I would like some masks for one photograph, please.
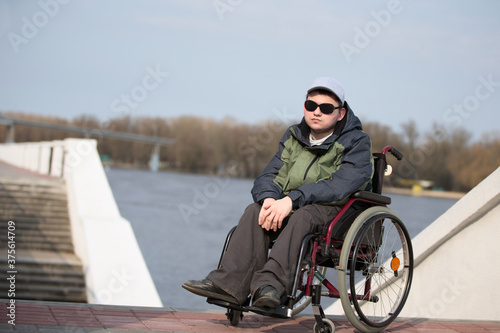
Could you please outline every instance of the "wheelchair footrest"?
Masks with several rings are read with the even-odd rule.
[[[250,311],[261,315],[274,317],[281,318],[290,318],[287,314],[287,307],[283,305],[281,305],[277,308],[273,309],[262,308],[256,307],[251,306],[247,308],[249,312]]]
[[[248,312],[249,310],[244,305],[240,305],[221,300],[213,298],[207,298],[207,303],[219,306],[226,308],[244,312]]]
[[[287,315],[288,309],[286,306],[282,305],[275,309],[254,307],[247,305],[239,305],[216,299],[212,298],[207,298],[207,303],[223,307],[229,309],[245,312],[253,312],[261,315],[274,317],[281,318],[290,318]]]

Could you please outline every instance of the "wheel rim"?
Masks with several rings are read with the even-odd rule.
[[[352,303],[361,320],[370,326],[377,327],[385,327],[396,318],[402,309],[408,295],[412,274],[412,253],[408,234],[402,223],[397,217],[387,214],[380,214],[368,220],[355,238],[353,254],[360,260],[351,260],[349,271],[349,287],[351,294],[364,295],[365,285],[370,284],[370,295],[366,295],[362,299],[352,298]]]
[[[357,309],[354,305],[351,299],[351,270],[352,266],[350,257],[358,239],[363,239],[360,236],[364,229],[366,235],[368,228],[366,224],[384,214],[393,218],[401,228],[399,228],[405,236],[404,238],[408,255],[409,265],[409,272],[405,289],[404,296],[397,310],[399,312],[403,306],[409,291],[411,283],[413,264],[413,256],[411,242],[405,227],[395,213],[390,209],[384,206],[374,206],[363,211],[352,224],[346,235],[340,257],[338,270],[339,280],[339,289],[342,306],[347,317],[353,326],[363,332],[367,332],[374,333],[383,330],[390,322],[396,318],[397,314],[390,316],[389,320],[378,320],[376,319],[370,320],[370,312],[361,306]],[[376,268],[372,267],[371,272],[376,272]],[[398,257],[398,259],[404,263],[404,260]],[[374,290],[372,296],[377,294]],[[355,285],[352,289],[356,289]],[[359,315],[358,310],[362,314]],[[356,276],[354,280],[356,283]]]

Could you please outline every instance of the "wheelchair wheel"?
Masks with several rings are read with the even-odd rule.
[[[299,286],[295,295],[296,300],[293,306],[292,313],[292,317],[303,311],[310,304],[312,300],[310,296],[305,296],[305,288],[307,281],[308,276],[307,274],[309,265],[304,265],[301,275],[298,282]],[[320,274],[325,275],[327,267],[317,266],[317,270]],[[313,282],[314,285],[318,285],[322,283],[318,278],[314,277]]]
[[[232,309],[228,309],[228,311],[226,314],[227,319],[229,320],[232,326],[237,326],[239,323],[240,319],[244,318],[243,317],[243,315],[241,311]]]
[[[410,237],[404,225],[394,212],[385,206],[376,206],[367,209],[359,215],[350,228],[345,238],[341,253],[339,265],[339,289],[342,305],[346,315],[351,323],[362,332],[379,332],[389,325],[398,315],[402,309],[409,293],[413,271],[413,255]]]
[[[330,320],[326,318],[323,318],[323,324],[325,325],[325,329],[323,330],[321,330],[316,322],[313,327],[313,332],[316,333],[334,333],[335,331],[335,327],[334,323]]]

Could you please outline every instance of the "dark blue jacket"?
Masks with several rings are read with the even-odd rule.
[[[367,134],[363,132],[361,122],[354,114],[346,102],[346,114],[342,120],[336,124],[334,133],[322,144],[318,146],[311,146],[309,139],[310,129],[303,118],[300,124],[293,125],[286,130],[280,142],[278,151],[260,176],[256,178],[252,191],[252,195],[255,202],[262,203],[264,199],[269,198],[280,199],[287,195],[292,199],[294,210],[308,204],[317,204],[338,205],[346,202],[348,196],[358,190],[370,190],[373,171],[373,160],[371,152],[371,142]]]

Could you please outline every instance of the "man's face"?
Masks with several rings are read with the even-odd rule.
[[[317,140],[327,136],[334,131],[335,126],[338,121],[342,120],[346,112],[345,108],[334,109],[333,113],[329,114],[325,114],[321,112],[320,107],[318,107],[313,111],[309,111],[304,107],[303,109],[305,121],[310,128],[312,137]],[[315,94],[317,95],[310,96],[306,99],[314,101],[318,105],[325,103],[332,104],[336,107],[340,106],[340,103],[334,100],[334,99],[327,95]]]

